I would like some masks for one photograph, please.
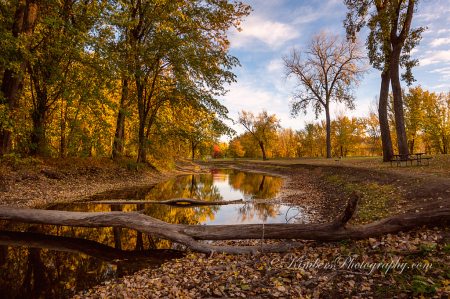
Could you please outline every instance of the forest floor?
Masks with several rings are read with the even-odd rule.
[[[450,231],[448,227],[430,228],[422,227],[412,231],[361,240],[342,240],[338,242],[320,242],[296,240],[305,244],[287,254],[261,253],[253,256],[216,254],[212,256],[196,253],[189,253],[183,258],[171,261],[156,269],[141,270],[133,275],[110,281],[75,296],[75,298],[306,298],[447,298],[450,294]],[[362,196],[356,214],[349,224],[354,225],[370,223],[394,214],[437,208],[450,201],[450,157],[440,156],[430,161],[431,166],[417,166],[406,168],[391,167],[379,159],[344,159],[340,162],[322,159],[275,159],[263,162],[259,160],[217,161],[213,163],[200,163],[206,166],[234,168],[284,177],[286,181],[278,197],[270,201],[302,207],[309,222],[327,222],[339,215],[345,207],[349,195],[356,189]],[[44,172],[39,166],[32,169],[18,169],[2,173],[0,197],[1,203],[22,206],[41,206],[55,200],[63,201],[76,200],[98,192],[153,183],[191,171],[201,171],[200,167],[184,166],[176,171],[153,172],[147,171],[136,172],[114,166],[84,165],[73,167],[65,167],[60,165],[45,164],[61,178],[49,178],[52,172]],[[252,245],[277,241],[265,239],[215,242],[225,245]]]

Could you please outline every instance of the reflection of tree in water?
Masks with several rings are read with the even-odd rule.
[[[263,175],[252,173],[246,173],[236,170],[231,174],[229,176],[229,185],[235,189],[241,191],[246,199],[250,198],[263,199],[271,198],[275,197],[280,189],[283,179],[275,177],[271,177]]]
[[[0,288],[2,295],[11,298],[25,298],[36,297],[37,292],[42,297],[54,298],[59,297],[71,297],[75,292],[97,284],[106,279],[113,279],[129,271],[134,273],[135,269],[125,269],[83,254],[76,254],[45,249],[30,249],[26,247],[10,246],[0,246]],[[60,226],[35,225],[2,221],[0,225],[0,230],[27,232],[38,232],[48,235],[86,239],[98,242],[112,248],[130,251],[166,248],[171,248],[175,245],[168,241],[149,236],[124,228],[80,228]],[[192,175],[171,180],[154,186],[110,195],[112,197],[103,199],[164,200],[182,197],[208,201],[221,201],[223,198],[210,175]],[[145,214],[169,223],[194,225],[212,220],[221,206],[208,206],[189,208],[180,208],[163,205],[116,205],[78,204],[77,205],[53,206],[54,209],[84,212],[128,211],[145,210]],[[254,194],[258,198],[267,198],[275,196],[281,184],[281,179],[261,176],[256,174],[245,174],[240,172],[219,170],[218,178],[222,179],[221,174],[229,174],[229,184],[249,196]],[[239,213],[243,220],[252,218],[256,215],[263,220],[276,215],[280,208],[262,203],[241,206]]]
[[[213,183],[213,177],[209,175],[191,175],[170,180],[159,184],[145,195],[145,200],[167,200],[173,198],[190,198],[207,201],[219,201],[224,200],[217,187]]]
[[[93,286],[107,279],[113,279],[139,270],[141,266],[135,263],[129,269],[126,263],[117,266],[96,258],[87,255],[68,252],[63,252],[46,249],[39,249],[15,246],[1,246],[1,252],[5,252],[6,256],[0,265],[0,288],[3,298],[34,298],[38,297],[49,298],[64,298],[71,297],[77,292]],[[73,237],[87,239],[95,239],[112,248],[127,250],[159,248],[163,247],[170,248],[172,244],[167,242],[159,242],[146,235],[140,235],[134,230],[122,229],[121,233],[114,233],[113,228],[99,228],[101,229],[57,227],[45,225],[29,225],[25,224],[15,226],[17,231],[41,232],[47,235]]]
[[[239,214],[239,218],[242,222],[253,219],[255,215],[260,219],[265,222],[269,218],[275,218],[280,209],[279,205],[277,205],[266,203],[250,203],[243,205],[239,206],[237,210]]]

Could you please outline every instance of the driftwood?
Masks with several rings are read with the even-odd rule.
[[[188,198],[173,198],[173,199],[162,201],[155,201],[133,200],[123,200],[107,201],[109,200],[103,201],[95,201],[83,202],[89,204],[106,204],[117,205],[138,204],[161,204],[173,206],[182,206],[191,207],[202,206],[219,205],[223,205],[245,203],[242,199],[230,201],[207,201],[199,200]]]
[[[333,222],[321,224],[274,224],[216,225],[207,226],[203,225],[192,225],[170,224],[136,212],[75,212],[48,210],[41,210],[4,206],[0,206],[0,220],[7,220],[31,223],[87,227],[122,227],[136,230],[143,233],[172,241],[186,246],[194,251],[206,253],[223,252],[234,254],[253,253],[260,250],[267,252],[279,252],[288,251],[292,248],[302,244],[289,241],[262,246],[215,246],[209,243],[201,243],[196,240],[227,240],[250,239],[294,239],[328,241],[337,241],[348,238],[361,239],[408,230],[425,225],[432,227],[447,225],[450,219],[450,205],[442,203],[441,207],[428,211],[396,215],[370,224],[355,226],[346,225],[355,212],[359,198],[359,194],[355,193],[351,197],[343,214]]]

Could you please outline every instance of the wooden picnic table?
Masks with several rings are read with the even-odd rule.
[[[427,159],[427,165],[429,165],[429,159],[432,159],[432,157],[423,157],[421,156],[426,154],[424,153],[416,153],[412,154],[401,154],[393,155],[393,159],[391,159],[391,166],[392,168],[392,162],[394,162],[394,160],[397,164],[397,168],[398,166],[403,167],[401,162],[405,162],[405,166],[407,167],[409,161],[411,164],[411,166],[413,166],[412,162],[417,160],[417,166],[420,165],[418,164],[423,165],[422,161]],[[411,157],[414,156],[416,157]]]

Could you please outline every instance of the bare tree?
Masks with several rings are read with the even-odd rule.
[[[353,89],[359,82],[368,68],[367,57],[362,51],[362,43],[357,39],[350,41],[345,38],[341,38],[337,35],[328,34],[325,29],[310,36],[310,42],[303,51],[298,51],[294,47],[289,56],[283,57],[286,69],[286,77],[295,76],[299,81],[300,91],[294,94],[294,98],[291,104],[291,114],[296,117],[301,110],[306,114],[308,106],[313,106],[317,118],[320,113],[324,110],[326,115],[327,139],[327,158],[331,158],[330,108],[329,106],[331,101],[343,103],[350,109],[354,109],[354,98]]]
[[[263,111],[256,117],[250,112],[242,111],[239,115],[238,123],[240,123],[255,139],[258,143],[262,151],[263,160],[267,160],[264,146],[270,141],[270,139],[276,136],[276,130],[280,127],[279,122],[275,114],[269,116],[267,112],[264,108]]]

